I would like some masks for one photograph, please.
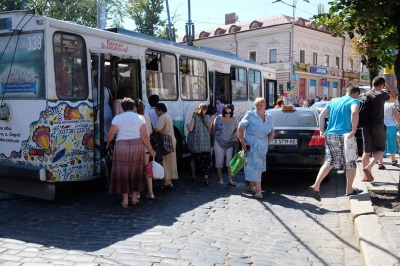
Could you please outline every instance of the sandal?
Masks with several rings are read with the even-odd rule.
[[[229,180],[228,185],[230,186],[234,186],[235,188],[236,184],[231,180]]]
[[[398,162],[399,161],[395,160],[391,162],[392,166],[396,166]]]
[[[353,188],[353,192],[348,194],[345,194],[345,196],[348,196],[357,195],[363,192],[363,190],[357,188]]]
[[[222,185],[223,184],[223,180],[221,179],[218,181],[219,182],[217,183]]]
[[[124,208],[128,208],[128,204],[125,204],[121,202],[121,206]]]
[[[173,185],[171,184],[167,184],[169,185],[163,185],[160,187],[159,188],[160,191],[169,190],[173,188]]]
[[[262,192],[258,192],[256,193],[255,193],[254,197],[258,199],[262,199],[263,197]]]
[[[386,169],[384,165],[382,164],[378,164],[378,169],[381,170],[385,170]],[[392,164],[393,166],[393,163]]]
[[[256,193],[256,191],[255,187],[250,187],[249,185],[248,190],[249,192]]]
[[[140,201],[138,200],[131,200],[131,204],[134,205],[135,205]]]
[[[204,185],[207,186],[209,185],[209,179],[207,175],[205,175],[204,178]]]

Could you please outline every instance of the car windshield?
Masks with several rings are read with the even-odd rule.
[[[302,111],[296,110],[298,111],[290,112],[284,112],[280,111],[274,112],[268,112],[272,115],[273,119],[274,127],[317,127],[318,123],[317,117],[314,112],[308,112]]]

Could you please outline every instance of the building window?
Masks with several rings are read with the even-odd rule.
[[[313,53],[313,65],[318,65],[318,53],[314,52]]]
[[[269,63],[276,63],[277,61],[277,49],[270,49],[269,52]]]
[[[216,36],[224,34],[226,31],[226,30],[219,28],[215,31],[215,34]]]
[[[255,21],[251,23],[250,28],[251,29],[257,28],[260,27],[260,23],[257,21]]]
[[[329,67],[329,55],[325,55],[324,58],[324,65],[325,67]]]
[[[233,33],[237,32],[241,30],[241,27],[239,26],[234,25],[230,27],[229,32],[229,33]]]
[[[352,72],[353,68],[353,60],[349,60],[349,70],[351,70]]]
[[[199,36],[200,40],[202,38],[207,38],[208,37],[210,33],[208,32],[202,31]]]
[[[305,63],[305,50],[300,50],[300,63]]]
[[[338,69],[340,68],[340,57],[336,57],[336,61],[335,68]]]
[[[256,52],[254,51],[255,52],[250,52],[249,55],[249,60],[254,61],[256,61]]]

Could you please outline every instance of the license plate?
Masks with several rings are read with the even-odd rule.
[[[297,145],[297,139],[271,139],[273,140],[269,140],[269,145]]]

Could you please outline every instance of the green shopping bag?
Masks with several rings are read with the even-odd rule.
[[[242,150],[235,154],[235,155],[232,159],[229,164],[230,169],[233,176],[237,174],[244,166],[247,163],[246,154],[244,150]]]

